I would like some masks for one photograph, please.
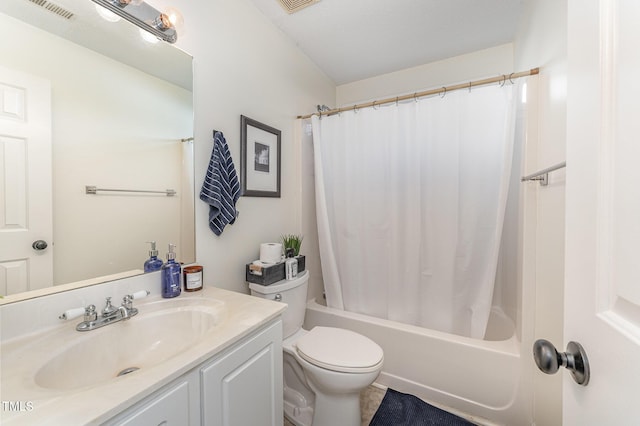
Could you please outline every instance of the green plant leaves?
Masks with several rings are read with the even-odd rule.
[[[300,252],[300,248],[302,243],[303,237],[302,235],[290,234],[286,234],[281,236],[282,244],[283,244],[285,253],[286,253],[286,249],[290,248],[294,248],[294,256],[298,256]]]

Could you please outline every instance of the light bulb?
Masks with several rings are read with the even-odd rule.
[[[134,6],[138,6],[145,0],[117,0],[120,6],[125,7],[130,5]]]
[[[153,26],[162,31],[164,31],[170,28],[172,28],[172,24],[170,20],[168,15],[161,13],[153,22]]]
[[[181,12],[177,8],[173,7],[168,7],[163,10],[163,13],[167,16],[169,21],[170,21],[171,25],[176,31],[180,35],[184,35],[184,18]]]

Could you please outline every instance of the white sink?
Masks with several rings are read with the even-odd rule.
[[[76,326],[83,318],[63,321],[57,319],[61,311],[75,305],[90,303],[102,304],[106,293],[118,300],[124,292],[116,281],[94,289],[86,289],[61,294],[52,299],[42,298],[0,306],[0,325],[4,332],[0,341],[0,386],[3,400],[30,403],[31,411],[4,411],[0,413],[0,424],[10,426],[41,424],[101,424],[175,380],[210,359],[282,313],[285,305],[240,293],[212,287],[171,299],[162,299],[158,294],[133,302],[140,312],[129,320],[121,321],[91,331],[77,332]],[[155,285],[156,278],[152,273],[139,276],[142,284],[135,289]],[[131,367],[139,367],[137,371],[118,377],[118,372]]]
[[[72,341],[62,347],[37,370],[34,377],[35,385],[49,389],[68,390],[97,385],[105,381],[126,379],[122,373],[135,375],[137,370],[153,367],[187,350],[198,343],[222,322],[226,311],[224,303],[214,300],[203,300],[185,300],[160,301],[141,306],[139,314],[127,320],[121,321],[95,330],[77,333]]]

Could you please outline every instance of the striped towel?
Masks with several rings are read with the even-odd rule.
[[[233,224],[238,214],[235,205],[240,195],[240,188],[236,172],[229,150],[228,146],[222,132],[216,132],[214,136],[214,145],[209,165],[200,194],[200,199],[210,205],[209,218],[209,227],[218,236],[223,232],[223,228],[228,224]]]

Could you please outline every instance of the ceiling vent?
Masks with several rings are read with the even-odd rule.
[[[49,11],[66,19],[70,19],[74,17],[74,13],[64,8],[46,0],[27,0],[32,3]]]
[[[282,7],[290,14],[291,14],[300,10],[307,7],[319,2],[321,0],[278,0]]]

